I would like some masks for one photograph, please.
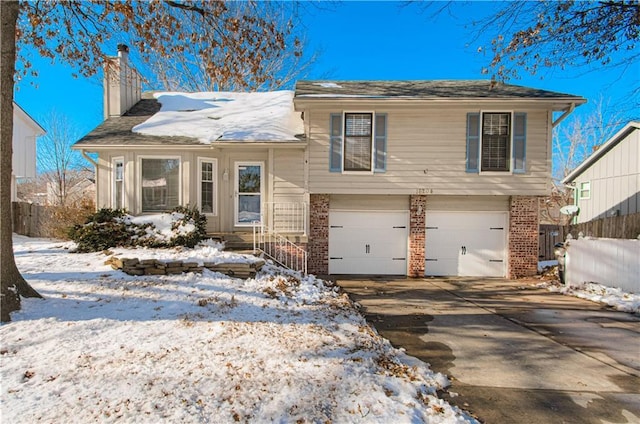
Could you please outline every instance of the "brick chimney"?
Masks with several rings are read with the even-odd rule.
[[[121,116],[141,99],[141,78],[139,73],[133,68],[129,66],[128,58],[129,48],[126,44],[117,44],[118,56],[109,58],[104,68],[104,119],[111,117]]]

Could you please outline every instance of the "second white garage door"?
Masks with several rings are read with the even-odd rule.
[[[428,212],[426,216],[426,229],[425,276],[473,276],[504,277],[506,273],[507,212]]]
[[[409,226],[408,211],[383,211],[379,212],[359,211],[331,211],[329,215],[329,274],[336,274],[407,275],[407,251]]]

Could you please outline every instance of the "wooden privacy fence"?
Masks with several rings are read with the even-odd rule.
[[[627,215],[608,217],[590,221],[589,222],[571,225],[569,231],[575,240],[581,232],[583,236],[619,239],[636,239],[640,234],[640,213]]]
[[[539,261],[555,260],[554,247],[555,244],[564,241],[565,230],[564,227],[557,225],[550,225],[542,224],[539,229]]]
[[[46,221],[50,212],[47,206],[40,205],[23,202],[12,202],[12,212],[13,232],[30,237],[42,237],[46,236],[43,225]]]

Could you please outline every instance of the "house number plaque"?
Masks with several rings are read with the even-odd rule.
[[[433,189],[429,188],[420,188],[416,189],[416,194],[418,195],[422,195],[433,194]]]

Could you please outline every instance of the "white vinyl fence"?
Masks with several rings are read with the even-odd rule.
[[[565,279],[568,286],[575,286],[587,282],[595,282],[610,287],[618,287],[626,292],[635,293],[640,293],[640,240],[634,239],[590,238],[567,239],[567,245]]]

